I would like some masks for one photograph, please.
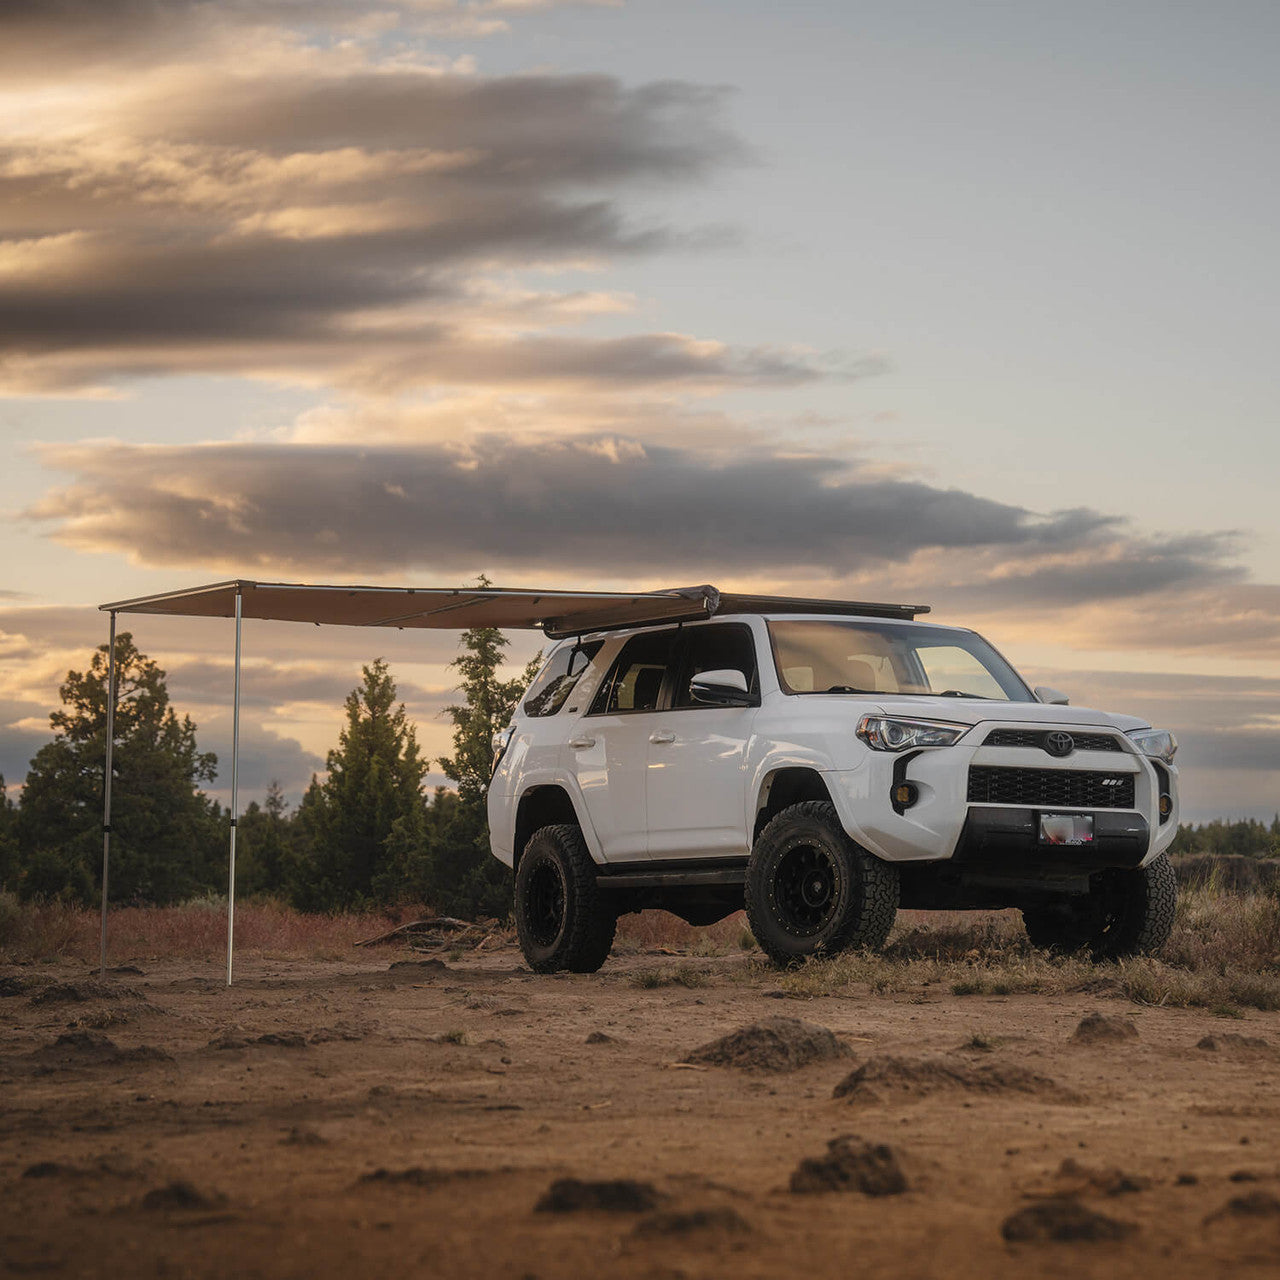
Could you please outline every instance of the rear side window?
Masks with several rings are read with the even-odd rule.
[[[576,646],[566,645],[557,650],[546,663],[525,696],[522,711],[533,718],[555,715],[567,701],[577,683],[603,645],[603,641],[594,641]]]
[[[636,635],[626,643],[597,694],[588,714],[606,714],[657,710],[673,655],[677,633],[672,631]]]
[[[677,707],[706,706],[692,698],[689,686],[693,676],[708,671],[731,669],[742,672],[749,690],[756,691],[756,660],[754,639],[750,628],[744,625],[724,623],[696,627],[685,630],[685,648],[673,704]]]

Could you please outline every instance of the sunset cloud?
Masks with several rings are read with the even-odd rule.
[[[1007,599],[1057,604],[1122,597],[1216,581],[1231,573],[1229,541],[1213,535],[1159,539],[1135,535],[1116,518],[1083,508],[1044,515],[917,480],[860,474],[857,462],[798,450],[740,449],[730,456],[612,436],[535,441],[480,435],[466,444],[403,445],[230,443],[188,447],[97,444],[42,449],[44,463],[74,476],[27,513],[29,519],[52,522],[55,537],[77,548],[123,552],[141,563],[340,574],[430,571],[467,574],[478,565],[594,576],[687,572],[696,563],[750,575],[814,569],[829,577],[907,564],[919,553],[965,554],[950,570],[950,582],[995,607]]]

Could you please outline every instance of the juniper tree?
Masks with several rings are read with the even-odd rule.
[[[169,701],[165,671],[134,646],[130,632],[116,636],[117,703],[114,722],[111,899],[165,904],[219,886],[223,867],[222,813],[198,788],[216,777],[216,756],[198,751],[195,726],[189,715],[179,719]],[[32,758],[17,816],[17,890],[24,896],[59,896],[88,903],[96,897],[101,875],[101,834],[108,686],[108,645],[96,649],[87,672],[70,671],[60,689],[62,708],[49,716],[56,736]]]
[[[403,704],[397,704],[397,691],[386,662],[380,658],[362,669],[363,681],[345,700],[346,720],[337,748],[327,754],[327,776],[323,782],[313,779],[296,818],[303,850],[292,871],[291,895],[299,907],[324,910],[352,906],[393,895],[394,881],[387,874],[393,853],[387,845],[394,829],[421,843],[424,802],[423,781],[427,768]]]

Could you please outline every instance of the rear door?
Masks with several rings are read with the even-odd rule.
[[[663,710],[669,699],[677,632],[670,629],[639,634],[627,640],[588,709],[577,723],[565,747],[564,768],[576,776],[583,800],[607,862],[642,860],[649,856],[646,783],[650,738],[668,717]]]
[[[745,855],[749,850],[746,810],[746,759],[753,721],[758,713],[759,685],[754,635],[747,624],[727,622],[685,627],[676,660],[670,711],[655,717],[648,745],[648,818],[650,855],[656,858]],[[695,673],[733,668],[742,672],[757,705],[742,707],[716,707],[694,702],[689,684]]]

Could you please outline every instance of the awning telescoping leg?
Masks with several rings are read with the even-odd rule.
[[[115,644],[117,615],[113,610],[109,616],[108,670],[105,745],[103,835],[103,856],[101,890],[101,919],[100,976],[105,980],[107,955],[107,928],[109,881],[109,854],[110,850],[114,731],[114,718],[116,699],[116,677]]]
[[[238,808],[238,752],[240,709],[241,666],[242,592],[237,588],[235,600],[235,641],[233,727],[229,864],[228,888],[227,951],[227,986],[232,985],[233,969],[235,886],[236,844]]]

